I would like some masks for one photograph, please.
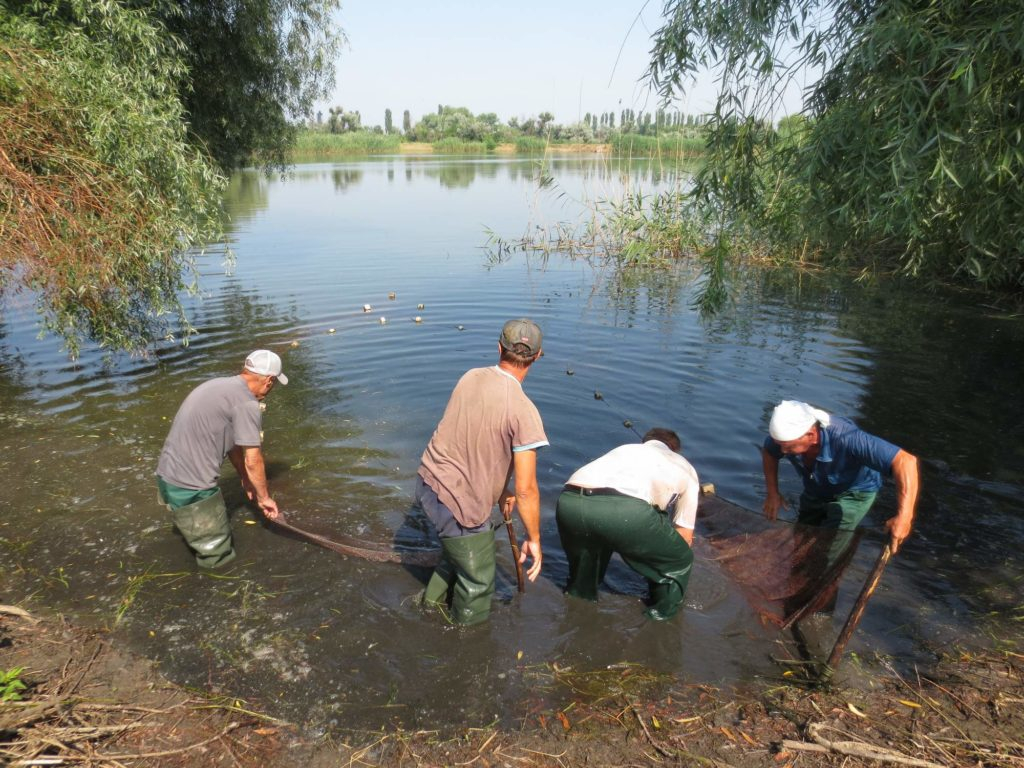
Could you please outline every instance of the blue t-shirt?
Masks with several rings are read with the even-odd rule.
[[[846,491],[878,492],[882,485],[882,474],[890,475],[893,460],[900,449],[895,445],[863,431],[849,419],[832,416],[828,427],[819,427],[821,438],[820,450],[813,467],[809,470],[804,464],[802,455],[792,454],[786,456],[802,477],[806,493],[817,498],[831,499]],[[764,449],[779,460],[783,457],[782,449],[770,436],[764,440]]]

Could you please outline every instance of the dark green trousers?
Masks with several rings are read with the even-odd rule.
[[[803,493],[800,498],[798,523],[842,530],[854,530],[865,516],[873,504],[877,495],[875,492],[848,491],[830,499],[823,499]]]
[[[597,600],[599,584],[603,581],[612,553],[618,552],[626,564],[647,579],[650,591],[650,607],[646,614],[655,619],[668,619],[677,612],[685,593],[693,561],[693,551],[677,532],[666,514],[661,513],[645,501],[625,496],[585,496],[577,492],[566,490],[559,496],[556,509],[556,519],[562,546],[567,556],[569,567],[568,594],[588,600]]]
[[[825,528],[837,529],[835,535],[829,543],[826,567],[830,567],[842,554],[853,540],[853,533],[872,506],[877,496],[876,492],[848,491],[830,499],[824,499],[812,496],[805,492],[801,495],[797,523]]]
[[[158,478],[159,498],[172,512],[174,524],[194,554],[198,565],[205,568],[216,568],[229,562],[235,558],[231,531],[222,494],[219,488],[197,490],[181,488],[165,482],[162,478]]]

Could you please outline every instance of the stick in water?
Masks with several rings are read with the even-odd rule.
[[[511,511],[511,503],[505,503],[502,507],[503,518],[509,538],[514,563],[516,570],[517,584],[519,593],[524,593],[525,587],[523,568],[520,558],[520,551],[518,545],[516,536],[512,522]]]
[[[891,554],[891,547],[888,542],[883,549],[871,573],[868,577],[840,633],[829,657],[827,663],[828,669],[835,670],[843,654],[846,645],[860,621],[869,600],[879,583],[883,572]]]

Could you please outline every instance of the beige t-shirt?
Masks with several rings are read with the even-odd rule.
[[[538,410],[525,394],[518,380],[498,367],[470,369],[459,381],[452,393],[443,416],[422,456],[419,474],[463,527],[476,527],[487,521],[504,488],[511,468],[513,452],[532,450],[549,445]]]

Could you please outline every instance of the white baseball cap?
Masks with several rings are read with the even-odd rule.
[[[282,362],[280,357],[272,351],[260,349],[253,352],[246,358],[244,368],[246,370],[259,375],[267,375],[275,377],[282,385],[288,385],[288,378],[282,371]]]

